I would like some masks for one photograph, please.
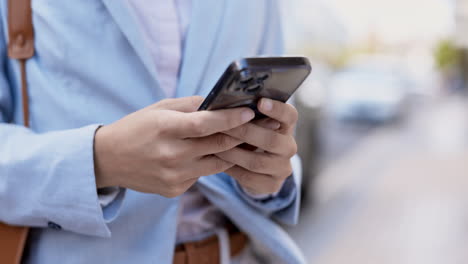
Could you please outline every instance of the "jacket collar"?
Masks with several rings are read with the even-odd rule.
[[[190,96],[197,93],[206,68],[220,28],[222,16],[226,0],[193,0],[191,22],[188,30],[180,73],[179,81],[177,87],[177,97]],[[149,51],[145,45],[144,40],[134,15],[129,8],[127,0],[103,0],[103,2],[113,18],[153,78],[157,87],[161,91],[156,70]]]
[[[217,38],[221,29],[223,15],[225,11],[226,0],[194,0],[193,5],[191,22],[186,40],[182,64],[180,74],[181,77],[178,84],[177,95],[179,97],[191,96],[197,94],[201,88],[202,79],[207,68],[216,43]]]
[[[114,20],[135,51],[138,56],[143,63],[145,67],[149,72],[153,78],[157,89],[161,92],[161,95],[165,95],[159,87],[159,84],[156,69],[151,59],[151,55],[145,45],[144,40],[141,35],[139,26],[126,0],[102,0]]]

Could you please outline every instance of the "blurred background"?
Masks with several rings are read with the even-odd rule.
[[[303,190],[303,210],[299,225],[288,229],[311,263],[333,264],[338,263],[425,263],[468,263],[468,29],[468,0],[290,0],[281,2],[288,54],[306,54],[312,62],[313,73],[296,94],[296,103],[301,115],[297,133],[299,151],[303,160],[304,181]]]

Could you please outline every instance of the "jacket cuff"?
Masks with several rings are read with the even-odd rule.
[[[115,217],[121,202],[117,202],[105,210],[101,208],[96,187],[94,165],[94,135],[99,125],[92,125],[78,129],[66,131],[69,133],[57,133],[57,142],[64,144],[56,150],[54,161],[49,171],[49,177],[41,193],[45,194],[42,198],[43,211],[48,221],[56,224],[66,230],[83,234],[104,237],[110,237],[111,233],[107,225],[108,222]]]
[[[108,187],[106,188],[101,188],[97,190],[98,194],[99,203],[103,211],[103,215],[106,223],[109,223],[116,219],[120,211],[121,206],[126,192],[126,188],[114,187]]]

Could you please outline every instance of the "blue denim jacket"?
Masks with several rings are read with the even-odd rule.
[[[25,263],[172,263],[179,199],[127,190],[120,193],[116,200],[104,208],[99,205],[93,165],[93,139],[96,128],[101,124],[108,124],[132,112],[165,98],[158,84],[158,78],[133,17],[126,5],[126,0],[32,0],[36,55],[27,62],[27,74],[30,92],[31,130],[16,124],[22,124],[19,68],[17,61],[6,58],[7,26],[7,0],[0,0],[0,162],[0,221],[15,225],[31,226]],[[277,3],[272,0],[194,0],[192,18],[186,41],[176,97],[207,94],[230,62],[241,57],[282,54],[282,46]],[[273,263],[304,263],[303,257],[294,243],[277,223],[294,224],[298,219],[300,179],[299,162],[296,156],[293,160],[294,174],[277,197],[266,202],[258,202],[245,195],[228,175],[222,174],[201,177],[197,184],[205,196],[225,213],[237,226],[248,234],[254,243],[263,248]]]

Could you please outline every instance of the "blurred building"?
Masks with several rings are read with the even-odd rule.
[[[347,40],[347,34],[346,29],[343,23],[326,2],[319,0],[292,0],[288,1],[282,1],[282,7],[284,22],[286,40],[286,44],[289,52],[295,52],[308,53],[311,51],[324,54],[331,53],[335,53],[345,47]]]
[[[461,47],[468,48],[468,0],[457,0],[456,5],[456,36],[457,42]]]

